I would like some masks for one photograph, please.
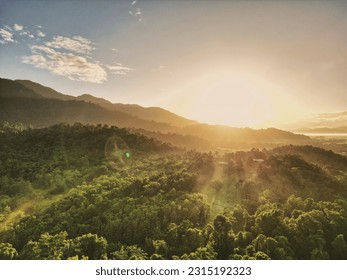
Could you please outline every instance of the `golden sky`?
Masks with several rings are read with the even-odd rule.
[[[15,79],[29,79],[51,87],[61,92],[77,96],[86,92],[116,103],[133,103],[145,106],[159,106],[186,117],[213,124],[223,124],[242,127],[246,126],[257,127],[280,126],[312,113],[345,111],[347,107],[346,79],[347,75],[347,1],[178,1],[66,1],[27,1],[1,1],[0,28],[0,77]]]

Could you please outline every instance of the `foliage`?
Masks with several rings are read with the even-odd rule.
[[[62,124],[40,129],[5,123],[0,130],[0,259],[218,259],[347,259],[347,179],[347,166],[345,157],[311,146],[288,146],[271,150],[254,150],[231,153],[204,153],[182,150],[148,137],[119,128],[99,125]],[[111,152],[106,149],[109,139],[119,139],[126,143],[123,149],[113,146]]]

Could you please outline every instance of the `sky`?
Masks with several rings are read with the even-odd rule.
[[[0,77],[11,79],[28,79],[52,88],[62,93],[76,96],[87,93],[117,103],[138,104],[145,107],[158,106],[188,118],[211,124],[220,124],[241,127],[278,127],[312,114],[347,111],[347,1],[270,1],[168,0],[73,1],[0,0]]]

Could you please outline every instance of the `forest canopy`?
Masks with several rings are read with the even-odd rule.
[[[104,125],[61,124],[38,129],[17,124],[3,123],[0,128],[0,259],[231,259],[347,259],[347,158],[334,152],[311,146],[284,146],[269,150],[251,149],[247,151],[229,152],[201,152],[179,148],[122,128]]]

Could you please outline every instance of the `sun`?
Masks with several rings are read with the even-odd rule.
[[[276,84],[251,73],[227,72],[219,72],[203,76],[193,81],[179,90],[187,92],[186,97],[177,103],[177,109],[184,115],[204,123],[226,125],[238,127],[252,127],[256,128],[274,126],[282,123],[286,123],[300,115],[301,110],[293,101],[283,88]]]
[[[216,124],[223,124],[237,126],[256,126],[272,118],[273,113],[273,109],[269,100],[268,96],[253,84],[244,80],[244,79],[228,77],[221,77],[209,82],[202,88],[196,96],[197,108],[200,108],[201,117],[208,117],[209,121]]]

